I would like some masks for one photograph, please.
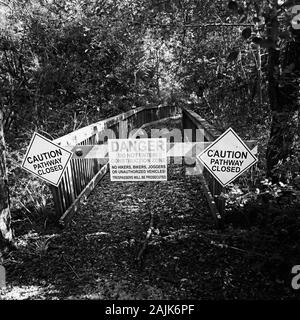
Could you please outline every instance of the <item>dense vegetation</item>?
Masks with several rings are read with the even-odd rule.
[[[268,261],[258,266],[262,270],[275,263],[274,272],[282,270],[285,278],[292,265],[299,263],[296,259],[299,254],[297,243],[300,233],[299,209],[300,197],[299,154],[299,73],[300,67],[299,32],[291,27],[292,13],[290,9],[294,1],[268,1],[176,0],[172,1],[150,0],[8,0],[0,2],[0,99],[7,152],[7,173],[4,165],[2,135],[0,130],[1,159],[1,210],[7,206],[6,179],[10,190],[10,205],[13,220],[24,219],[43,226],[51,210],[47,187],[20,169],[20,164],[31,136],[35,130],[53,139],[99,120],[137,107],[165,103],[187,104],[222,131],[231,126],[245,139],[258,139],[259,163],[255,174],[245,176],[227,190],[228,211],[225,218],[229,225],[248,230],[235,235],[247,249],[269,252]]]

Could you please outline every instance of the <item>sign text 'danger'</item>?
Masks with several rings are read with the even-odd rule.
[[[164,138],[155,138],[151,139],[108,139],[108,145],[110,168],[110,173],[111,181],[163,181],[167,180],[167,140]]]

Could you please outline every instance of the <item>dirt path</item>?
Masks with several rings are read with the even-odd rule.
[[[18,247],[5,262],[8,287],[0,293],[0,299],[237,299],[249,298],[253,299],[277,297],[276,286],[272,285],[270,290],[266,279],[257,273],[253,267],[259,260],[251,262],[243,252],[225,248],[222,244],[223,235],[216,231],[197,177],[186,176],[183,167],[179,165],[170,165],[168,169],[168,181],[156,183],[150,182],[133,183],[127,182],[112,183],[107,175],[98,185],[73,219],[69,227],[63,230],[49,226],[43,233],[38,229],[25,232],[17,237]],[[154,212],[154,233],[144,253],[141,267],[136,259],[143,245],[150,221],[150,212]]]
[[[55,234],[53,238],[45,244],[49,236],[42,237],[36,234],[28,234],[19,239],[20,246],[24,242],[23,251],[20,247],[18,255],[19,261],[13,261],[7,265],[8,282],[11,287],[2,298],[13,297],[20,286],[28,286],[23,288],[25,296],[35,298],[73,298],[130,299],[197,298],[197,289],[190,285],[200,276],[195,265],[205,262],[204,254],[209,248],[197,239],[197,230],[213,228],[212,220],[207,210],[205,201],[201,193],[201,187],[196,179],[184,177],[182,166],[173,166],[169,167],[169,178],[167,182],[155,183],[150,182],[136,183],[113,183],[109,181],[109,175],[105,177],[74,218],[69,228]],[[155,231],[144,254],[141,267],[136,260],[143,244],[150,219],[150,209],[154,214],[154,223]]]

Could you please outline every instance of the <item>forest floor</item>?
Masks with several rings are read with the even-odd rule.
[[[60,229],[49,221],[46,227],[40,225],[35,228],[29,223],[17,229],[16,239],[17,249],[9,254],[5,262],[7,274],[7,288],[0,291],[0,299],[172,299],[283,299],[290,296],[290,287],[280,281],[273,281],[265,274],[256,271],[255,266],[261,259],[248,256],[245,250],[223,245],[225,236],[231,236],[231,229],[216,230],[197,176],[186,176],[183,166],[171,164],[168,169],[168,181],[156,183],[150,182],[111,182],[107,174],[83,204],[67,228]],[[138,257],[144,244],[147,231],[150,225],[150,212],[154,213],[154,231],[139,264]]]

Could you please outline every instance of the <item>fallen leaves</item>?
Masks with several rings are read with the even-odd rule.
[[[5,262],[7,273],[8,289],[0,294],[0,299],[233,299],[283,298],[286,293],[281,282],[277,282],[277,292],[274,288],[274,284],[264,277],[255,267],[260,265],[259,256],[250,260],[238,241],[239,233],[229,228],[221,233],[214,228],[214,223],[208,211],[207,204],[197,177],[185,176],[181,165],[170,164],[168,173],[170,178],[167,182],[159,183],[150,182],[134,183],[110,182],[108,175],[104,178],[85,202],[69,227],[63,230],[49,230],[44,233],[24,229],[17,239],[19,249],[11,254]],[[145,240],[149,226],[152,230],[143,259],[144,265],[142,269],[138,268],[136,260]],[[150,214],[152,212],[153,220],[150,226]]]

